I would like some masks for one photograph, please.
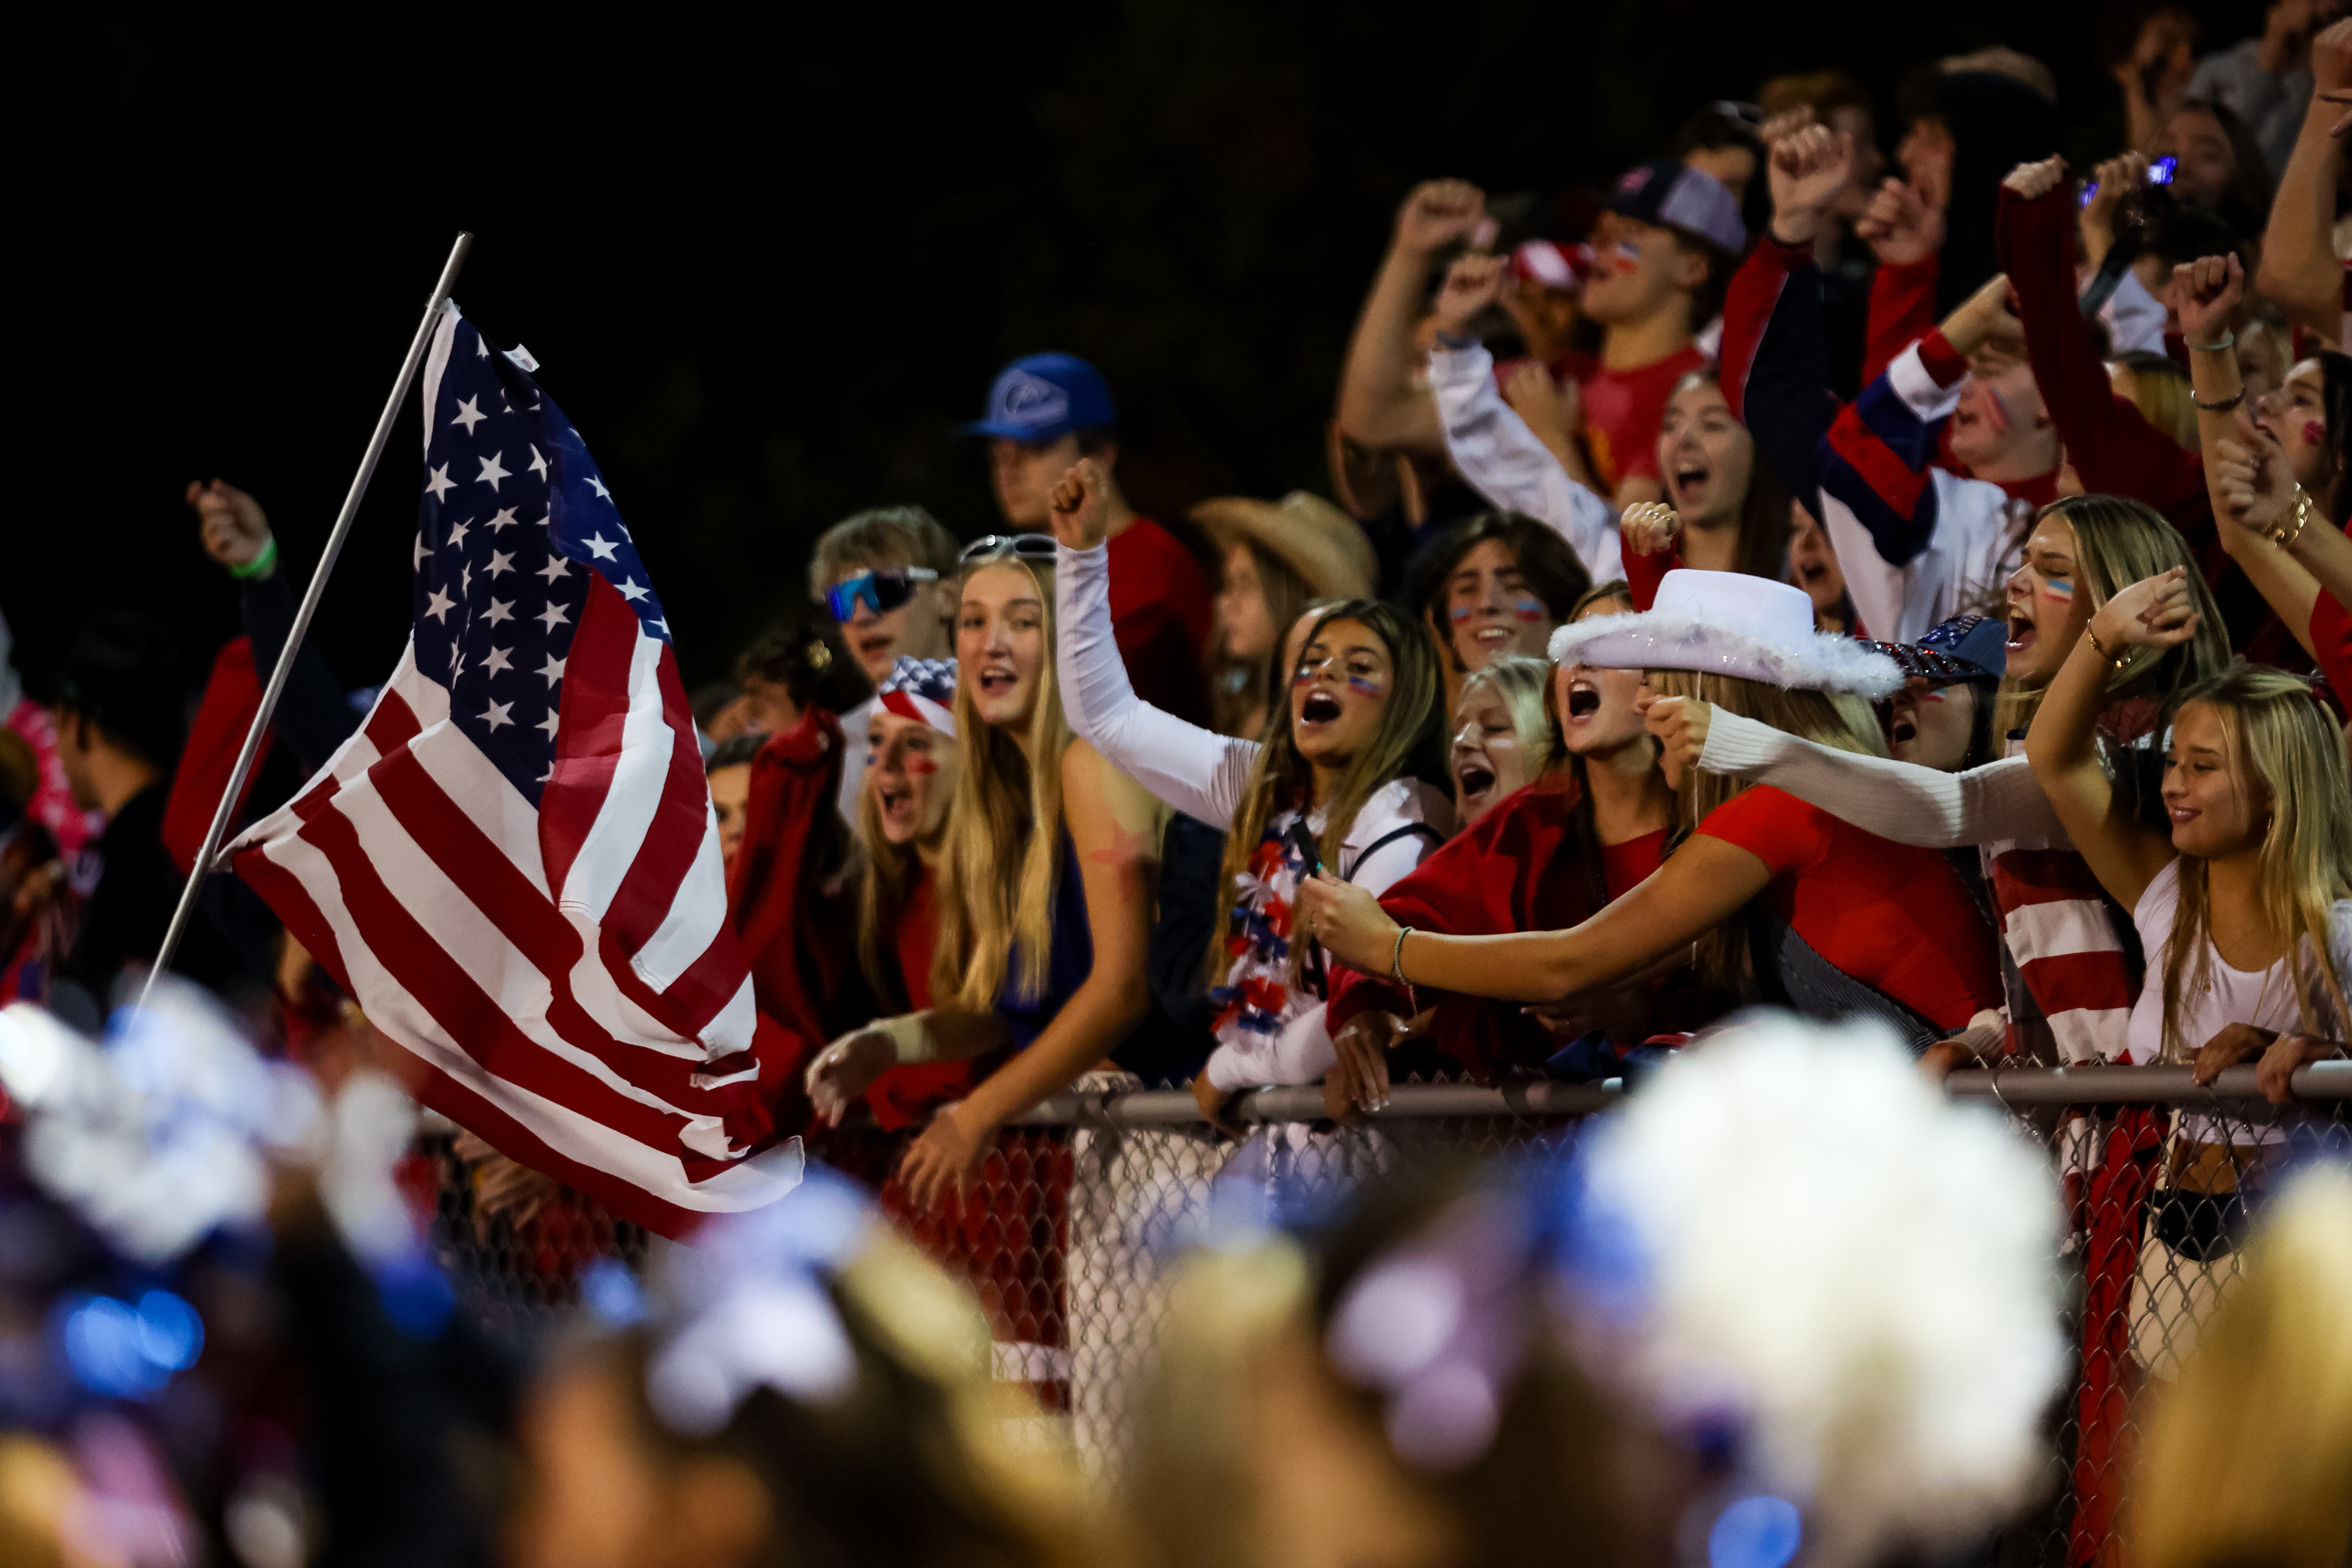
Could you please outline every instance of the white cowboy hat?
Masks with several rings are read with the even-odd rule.
[[[1902,687],[1905,675],[1893,658],[1853,638],[1815,630],[1812,603],[1804,592],[1790,584],[1743,574],[1683,568],[1665,574],[1651,610],[1636,614],[1592,616],[1558,628],[1548,648],[1556,665],[1612,668],[1670,668],[1733,676],[1780,687],[1878,699]]]

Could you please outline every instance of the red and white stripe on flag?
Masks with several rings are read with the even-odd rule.
[[[788,1192],[801,1173],[799,1141],[774,1142],[752,1049],[756,1016],[748,973],[729,928],[716,827],[686,699],[671,652],[602,577],[593,579],[568,661],[551,773],[538,810],[450,720],[448,689],[418,671],[413,641],[363,726],[289,805],[246,832],[230,850],[233,864],[389,1039],[409,1054],[417,1098],[519,1161],[571,1184],[620,1215],[676,1237],[707,1215],[755,1208]]]

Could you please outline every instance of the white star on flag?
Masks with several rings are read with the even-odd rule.
[[[488,526],[494,533],[500,531],[506,527],[519,522],[515,515],[516,508],[500,508],[489,521]]]
[[[457,415],[450,421],[454,425],[463,425],[468,437],[472,434],[473,425],[488,416],[480,413],[477,405],[478,398],[467,398],[459,403]]]
[[[455,484],[447,476],[447,465],[445,464],[432,468],[425,489],[438,501],[448,490],[455,488]]]
[[[617,542],[605,540],[600,532],[583,542],[596,559],[616,560]]]
[[[633,578],[624,580],[618,587],[625,598],[633,603],[647,596],[648,589],[635,584]]]
[[[611,500],[609,490],[598,476],[590,475],[588,481],[600,499]]]
[[[543,731],[551,737],[556,733],[560,724],[558,710],[551,707],[541,723],[536,727]]]
[[[542,622],[546,630],[551,632],[557,625],[568,623],[568,610],[551,601],[537,618]]]
[[[568,576],[568,566],[563,557],[551,552],[545,565],[535,574],[540,575],[551,583]]]
[[[509,475],[499,464],[499,458],[503,454],[495,454],[481,460],[481,471],[476,482],[487,482],[491,484],[495,491],[499,481]]]
[[[489,704],[478,717],[494,733],[499,727],[512,722],[509,715],[512,703],[493,703]]]
[[[489,651],[486,664],[486,674],[492,675],[505,671],[512,667],[509,650],[493,645]]]
[[[500,601],[493,598],[485,617],[487,622],[493,625],[511,619],[512,601]]]
[[[531,462],[528,466],[528,471],[539,475],[543,479],[549,474],[549,465],[534,444],[530,448],[532,453]]]
[[[545,678],[551,689],[563,675],[567,659],[558,658],[551,655],[546,656],[546,662],[540,673]]]
[[[442,589],[436,587],[425,611],[437,621],[443,620],[448,611],[455,607],[456,601],[447,596]]]
[[[415,536],[412,565],[412,571],[421,568],[428,553],[421,529]]]
[[[468,522],[458,522],[451,528],[448,543],[450,548],[462,550],[467,536],[472,525]]]
[[[512,570],[511,553],[498,552],[493,550],[487,570],[488,575],[494,579],[499,575]]]
[[[461,596],[469,596],[471,583],[471,568],[469,563],[461,570]]]

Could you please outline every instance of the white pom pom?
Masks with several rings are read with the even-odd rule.
[[[1935,1548],[1990,1528],[2024,1502],[2047,1472],[2039,1426],[2066,1363],[2054,1266],[2061,1210],[2048,1162],[1993,1112],[1952,1105],[1920,1075],[1891,1034],[1876,1025],[1819,1026],[1782,1016],[1760,1016],[1706,1040],[1664,1068],[1595,1139],[1591,1196],[1626,1215],[1651,1243],[1656,1274],[1642,1374],[1665,1410],[1720,1409],[1727,1400],[1743,1421],[1756,1479],[1806,1506],[1813,1562],[1859,1561],[1900,1542]]]

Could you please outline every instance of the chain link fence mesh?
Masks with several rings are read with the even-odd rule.
[[[1361,1129],[1301,1120],[1263,1120],[1238,1141],[1170,1118],[1161,1095],[1156,1126],[1106,1115],[1135,1085],[1108,1075],[1076,1086],[1086,1109],[1054,1124],[1006,1130],[961,1202],[917,1213],[894,1173],[913,1134],[845,1126],[812,1142],[808,1153],[875,1189],[891,1220],[939,1263],[971,1284],[991,1324],[996,1375],[1034,1394],[1039,1430],[1058,1423],[1097,1479],[1116,1479],[1164,1306],[1159,1262],[1205,1212],[1213,1181],[1254,1183],[1281,1213],[1315,1212],[1414,1158],[1487,1159],[1568,1131],[1580,1118],[1496,1109],[1485,1114],[1416,1114],[1416,1100],[1458,1110],[1460,1093],[1401,1088],[1382,1118]],[[2320,1100],[2281,1110],[2257,1099],[2200,1095],[2187,1104],[2063,1103],[2051,1091],[2053,1075],[2006,1073],[2004,1095],[1983,1094],[2053,1160],[2069,1214],[2061,1258],[2074,1375],[2050,1414],[2051,1469],[2043,1500],[2000,1532],[1990,1561],[2064,1568],[2115,1560],[2144,1394],[2171,1377],[2238,1275],[2247,1220],[2284,1168],[2319,1150],[2352,1148],[2351,1100]],[[433,1213],[433,1245],[468,1308],[499,1336],[527,1347],[576,1309],[600,1268],[643,1268],[649,1237],[564,1191],[520,1220],[479,1212],[474,1177],[446,1131],[421,1139],[406,1180]],[[2018,1103],[2016,1089],[2039,1081],[2040,1103]]]

